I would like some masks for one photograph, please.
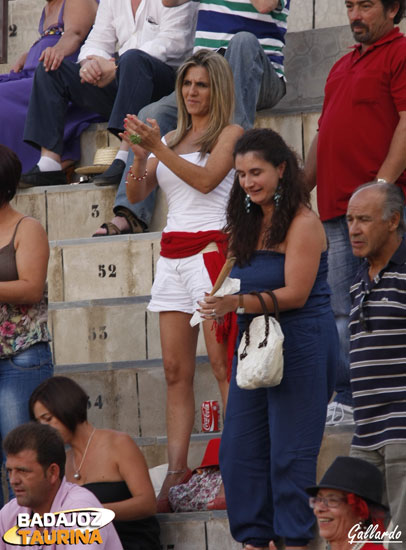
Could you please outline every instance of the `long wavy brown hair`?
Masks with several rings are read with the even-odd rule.
[[[234,109],[234,82],[230,66],[223,56],[212,50],[201,49],[182,64],[178,69],[175,89],[176,93],[178,109],[178,120],[177,127],[173,135],[168,139],[168,147],[173,148],[183,139],[191,125],[191,117],[187,111],[182,94],[182,87],[187,71],[192,67],[202,67],[207,70],[210,84],[210,97],[209,120],[207,129],[197,142],[200,146],[200,151],[202,155],[210,152],[215,145],[222,131],[231,121]]]
[[[303,205],[310,208],[310,194],[304,183],[304,175],[296,155],[286,144],[279,134],[270,129],[255,129],[247,131],[237,142],[234,151],[234,157],[252,152],[276,167],[283,163],[287,163],[278,187],[279,201],[273,212],[270,222],[265,234],[264,245],[266,249],[271,249],[284,241],[290,225],[299,208]],[[236,175],[230,195],[227,211],[227,221],[225,230],[230,236],[230,247],[231,255],[235,256],[238,266],[248,263],[256,248],[260,233],[263,216],[261,207],[251,202],[249,213],[245,210],[245,202],[246,194],[240,185],[238,175]]]

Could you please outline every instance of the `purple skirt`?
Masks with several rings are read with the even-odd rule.
[[[54,34],[41,37],[31,48],[28,54],[26,62],[22,71],[18,73],[11,72],[0,76],[0,143],[7,146],[16,152],[22,163],[24,173],[34,166],[40,158],[39,150],[23,142],[23,134],[35,69],[42,51],[46,48],[54,46],[61,36]],[[67,113],[64,134],[64,148],[62,160],[80,160],[80,134],[93,122],[102,121],[100,115],[86,111],[70,103]],[[76,61],[78,52],[66,58],[72,61]]]

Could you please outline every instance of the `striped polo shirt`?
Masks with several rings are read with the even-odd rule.
[[[352,302],[349,327],[350,331],[350,362],[351,384],[354,403],[354,416],[356,428],[352,446],[372,451],[387,444],[406,442],[406,243],[404,238],[385,268],[371,281],[368,274],[368,264],[365,260],[350,290]]]
[[[287,19],[289,12],[290,0],[280,0],[278,6],[274,11],[264,14],[259,13],[254,7],[250,0],[200,0],[196,30],[194,51],[202,48],[215,49],[222,47],[227,48],[229,42],[236,33],[244,31],[252,33],[256,36],[279,76],[284,78],[284,63],[283,48],[285,44],[285,36],[287,28]]]

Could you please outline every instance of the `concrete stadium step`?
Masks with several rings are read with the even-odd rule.
[[[229,525],[226,511],[215,511],[211,512],[207,512],[160,514],[157,516],[161,529],[161,546],[163,550],[241,550],[242,544],[235,541],[231,536],[229,530]],[[308,546],[309,550],[324,550],[326,546],[325,540],[323,542],[317,534],[316,537]],[[278,546],[279,550],[283,550],[285,546]]]
[[[49,298],[51,302],[69,302],[81,300],[104,298],[117,298],[131,296],[144,296],[150,293],[156,262],[159,256],[160,244],[160,233],[145,233],[143,234],[58,241],[52,241],[50,259],[48,270]]]
[[[165,413],[166,401],[166,383],[161,360],[111,362],[61,365],[56,366],[55,373],[70,376],[80,384],[89,395],[89,417],[96,426],[120,430],[139,437],[165,437],[166,433]],[[196,358],[196,365],[194,386],[195,390],[195,416],[193,433],[202,433],[201,414],[201,402],[208,400],[217,400],[221,405],[221,401],[218,387],[207,358],[201,356]],[[67,346],[77,346],[74,340],[71,344],[67,339]],[[220,417],[220,430],[223,422]]]
[[[131,297],[54,303],[49,303],[49,326],[53,339],[53,357],[56,365],[118,362],[155,359],[162,358],[159,333],[159,317],[157,313],[146,311],[150,296]],[[200,357],[207,355],[202,329],[199,334],[197,353]],[[75,343],[70,347],[69,342]]]
[[[113,207],[118,186],[97,187],[92,183],[86,183],[32,188],[19,190],[12,204],[20,212],[38,219],[47,231],[49,240],[54,241],[69,239],[90,238],[103,223],[111,220],[113,216]],[[158,190],[154,214],[149,229],[153,231],[161,231],[165,225],[167,210],[166,200],[162,193]]]
[[[241,550],[242,544],[235,541],[231,536],[226,511],[214,511],[212,512],[178,513],[176,514],[160,514],[157,516],[161,527],[161,546],[162,550]]]

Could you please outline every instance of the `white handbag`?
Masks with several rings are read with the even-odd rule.
[[[243,334],[238,349],[238,360],[236,381],[238,386],[242,389],[253,389],[276,386],[281,382],[283,374],[283,348],[284,336],[279,323],[279,309],[277,299],[272,291],[267,291],[274,303],[274,312],[275,318],[269,314],[264,300],[260,293],[256,292],[250,292],[257,296],[263,309],[264,315],[258,316],[253,319]]]

